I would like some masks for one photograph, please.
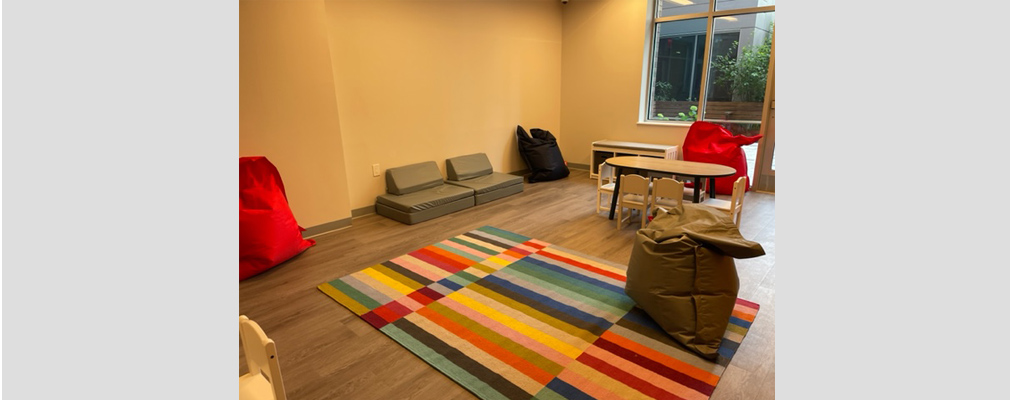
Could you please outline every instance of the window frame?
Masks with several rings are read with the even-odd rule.
[[[774,5],[715,11],[717,0],[711,0],[708,5],[708,11],[704,12],[662,17],[658,17],[658,3],[666,0],[648,0],[647,8],[645,49],[643,59],[643,70],[641,88],[639,119],[638,124],[648,125],[681,126],[690,126],[694,121],[662,120],[650,119],[653,102],[653,90],[652,83],[656,50],[656,42],[655,37],[659,24],[665,22],[683,20],[706,18],[706,26],[702,70],[698,101],[698,120],[704,120],[703,116],[707,99],[708,75],[711,68],[711,43],[714,34],[713,29],[715,19],[720,17],[776,11]]]

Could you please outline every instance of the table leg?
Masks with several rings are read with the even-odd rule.
[[[712,198],[716,198],[715,188],[716,182],[715,184],[715,179],[716,178],[713,177],[709,178],[709,197]]]
[[[609,219],[612,220],[614,219],[617,201],[620,188],[621,180],[621,175],[623,172],[623,167],[615,167],[615,173],[616,177],[614,191],[612,197],[610,206]]]
[[[704,181],[702,177],[695,176],[694,179],[693,203],[700,203],[701,199],[700,192],[701,194],[701,185]]]

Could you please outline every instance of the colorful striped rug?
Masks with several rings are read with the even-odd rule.
[[[624,294],[625,267],[488,225],[318,286],[320,290],[482,399],[708,399],[755,317],[759,305],[739,299],[716,362],[702,359],[675,343],[659,326]]]

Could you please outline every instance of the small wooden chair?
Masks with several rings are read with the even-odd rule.
[[[249,372],[239,377],[239,400],[257,400],[261,399],[278,400],[286,400],[286,396],[279,367],[275,344],[273,340],[267,337],[259,325],[244,315],[240,315],[240,338]]]
[[[747,177],[741,176],[734,182],[731,197],[729,201],[719,199],[711,198],[706,199],[701,203],[721,210],[729,213],[737,227],[740,226],[742,211],[744,197],[746,190]]]
[[[666,210],[673,208],[682,208],[684,199],[683,193],[684,191],[684,183],[671,178],[661,178],[653,180],[653,184],[649,210],[649,215],[656,215],[655,208],[662,208]]]
[[[632,174],[630,175],[621,175],[621,179],[620,192],[618,197],[617,212],[617,229],[620,230],[625,221],[622,218],[623,209],[628,207],[628,216],[627,220],[630,221],[633,210],[640,210],[641,226],[643,229],[647,223],[647,218],[650,188],[650,180],[640,175]]]
[[[613,167],[602,162],[598,167],[598,177],[596,205],[596,213],[605,210],[609,211],[609,203],[614,191],[616,177],[615,176]],[[603,207],[602,197],[607,197],[607,205]]]

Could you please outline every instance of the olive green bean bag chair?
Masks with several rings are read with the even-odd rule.
[[[638,231],[628,266],[625,292],[671,336],[678,342],[707,359],[714,360],[736,301],[739,284],[734,258],[749,258],[764,255],[764,250],[759,243],[744,239],[728,214],[707,206],[687,203],[682,207],[660,212],[647,227]]]

